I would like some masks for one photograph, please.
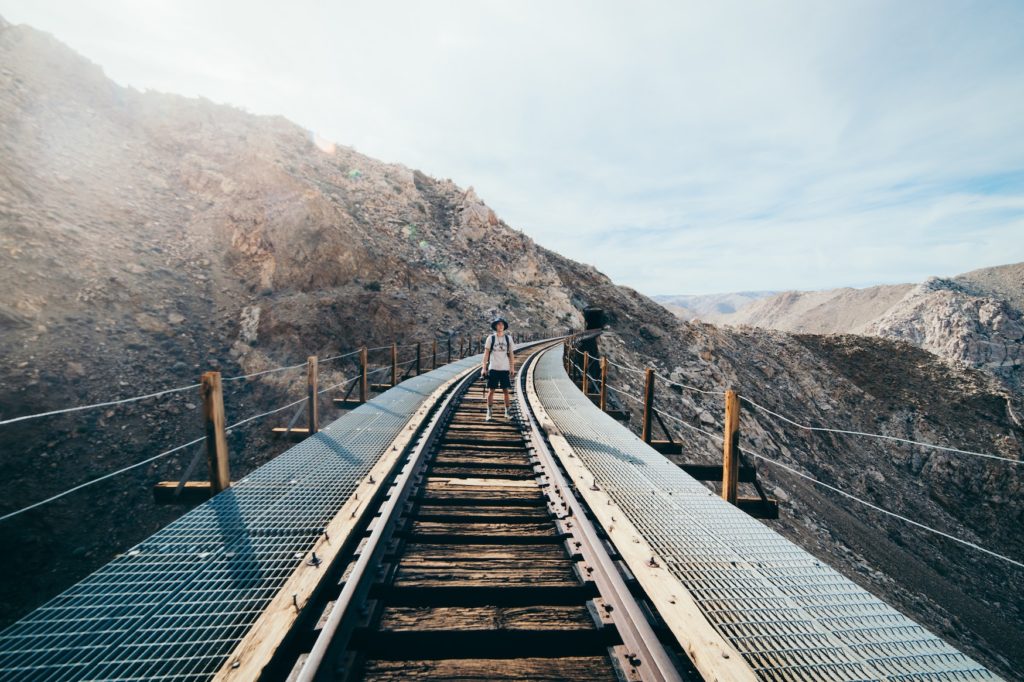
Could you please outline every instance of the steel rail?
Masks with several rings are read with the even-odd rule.
[[[525,360],[517,378],[522,389],[516,393],[521,412],[528,426],[529,439],[545,469],[548,477],[569,509],[575,521],[576,539],[581,543],[580,550],[585,561],[595,569],[593,577],[601,595],[613,608],[611,616],[616,624],[622,641],[643,664],[635,667],[642,681],[681,682],[681,677],[675,665],[651,627],[646,617],[598,536],[597,531],[563,475],[544,437],[531,404],[526,395],[526,388],[533,379],[536,361],[545,351],[540,351]]]
[[[439,428],[453,404],[465,392],[480,370],[474,366],[463,374],[453,386],[422,431],[421,435],[408,456],[398,476],[390,487],[392,491],[385,502],[379,508],[380,519],[373,527],[332,609],[294,682],[315,682],[318,672],[348,609],[355,598],[368,568],[376,556],[382,538],[396,510],[405,498],[405,492],[415,472],[419,470],[423,458],[439,432]]]
[[[404,501],[412,479],[422,467],[423,459],[435,440],[444,431],[440,427],[445,421],[449,412],[478,376],[481,368],[474,366],[459,377],[425,426],[421,427],[421,434],[406,459],[397,478],[389,487],[391,493],[377,511],[379,518],[365,542],[355,563],[317,638],[297,675],[293,678],[294,682],[314,682],[346,614],[354,600],[358,598],[367,569],[377,557],[381,540],[388,529],[395,512]],[[540,345],[543,341],[520,345],[518,350]]]

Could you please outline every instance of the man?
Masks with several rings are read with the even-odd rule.
[[[489,336],[485,343],[482,372],[487,378],[487,398],[486,421],[490,421],[492,417],[492,406],[495,388],[501,387],[504,392],[505,418],[510,418],[510,402],[511,374],[514,370],[515,362],[513,347],[514,343],[511,335],[506,333],[508,325],[506,320],[499,317],[492,321],[491,326],[495,333]]]

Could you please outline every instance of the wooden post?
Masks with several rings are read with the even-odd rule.
[[[452,363],[452,341],[450,333],[447,338],[447,363]]]
[[[310,435],[317,433],[319,429],[318,390],[318,360],[316,356],[309,356],[307,364],[308,426]]]
[[[367,377],[368,369],[368,351],[365,345],[360,350],[361,375],[360,386],[360,403],[365,403],[367,399],[368,387],[368,381]]]
[[[740,407],[737,391],[727,389],[725,397],[725,415],[723,461],[723,485],[721,497],[733,505],[737,504],[737,490],[739,466],[739,427]]]
[[[421,373],[421,342],[417,342],[416,347],[416,374],[418,377]]]
[[[464,349],[464,345],[465,341],[464,338],[460,337],[459,356],[460,359],[465,357]]]
[[[644,442],[649,444],[651,441],[652,431],[654,388],[654,371],[648,367],[645,371],[645,382],[644,403],[642,423],[642,438]]]
[[[589,352],[584,352],[582,368],[583,370],[583,375],[581,381],[581,390],[585,396],[588,394],[588,379],[589,357]]]
[[[393,342],[391,352],[391,386],[394,387],[397,383],[397,346],[396,342]]]
[[[601,373],[600,396],[599,406],[602,411],[606,411],[606,388],[607,366],[607,361],[606,357],[601,357]]]
[[[437,369],[437,341],[435,338],[432,343],[432,369]]]
[[[206,437],[206,444],[210,473],[211,487],[214,495],[230,487],[230,478],[225,427],[225,417],[220,372],[212,371],[203,374],[201,378],[201,391]]]

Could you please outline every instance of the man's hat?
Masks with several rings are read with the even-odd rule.
[[[505,330],[508,330],[509,326],[508,321],[501,317],[497,317],[492,321],[490,325],[492,330],[496,330],[497,323],[500,322],[504,323]]]

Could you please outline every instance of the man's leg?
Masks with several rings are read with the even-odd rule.
[[[492,403],[493,403],[494,388],[490,388],[487,393],[486,410],[486,415],[485,420],[490,420],[491,418]]]
[[[504,397],[505,417],[506,419],[510,417],[510,393],[509,389],[504,389]]]

